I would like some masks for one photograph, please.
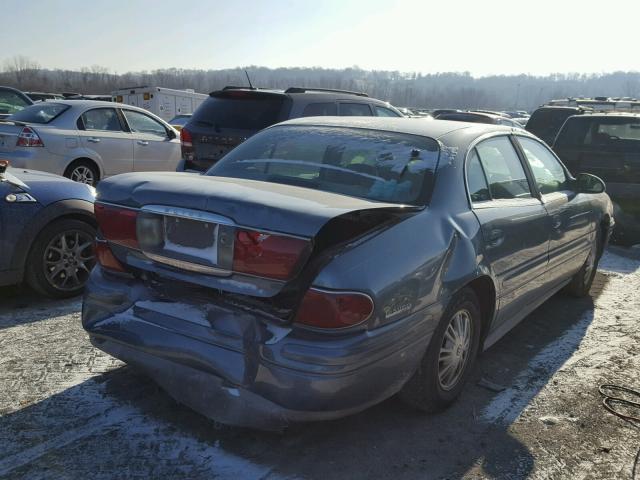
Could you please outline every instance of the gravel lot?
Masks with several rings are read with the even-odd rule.
[[[146,378],[92,347],[80,325],[81,300],[49,302],[23,290],[4,289],[0,297],[0,478],[34,479],[189,478],[279,479],[288,478],[413,478],[586,479],[631,478],[633,461],[640,444],[640,430],[603,410],[597,386],[607,382],[640,388],[640,260],[610,252],[604,255],[590,299],[577,300],[559,293],[482,356],[460,402],[443,414],[429,416],[412,411],[394,398],[360,414],[342,420],[295,426],[280,435],[219,426],[173,401]],[[505,387],[500,393],[477,384],[482,378]]]

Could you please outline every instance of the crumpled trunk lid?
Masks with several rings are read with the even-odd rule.
[[[370,201],[301,187],[242,179],[224,177],[202,176],[185,173],[156,172],[125,174],[104,180],[98,184],[98,201],[136,208],[140,208],[146,205],[163,205],[198,210],[224,216],[234,221],[236,225],[310,238],[314,237],[329,220],[354,211],[402,207],[395,204]]]

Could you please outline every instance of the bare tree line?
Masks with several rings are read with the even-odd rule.
[[[391,71],[370,71],[355,67],[343,69],[309,68],[271,68],[255,66],[217,70],[178,69],[174,68],[118,74],[98,65],[83,68],[79,71],[41,68],[39,64],[28,58],[18,56],[5,61],[0,74],[0,85],[11,86],[25,91],[76,92],[87,94],[107,94],[116,89],[144,85],[181,89],[191,88],[198,92],[206,93],[230,85],[247,85],[244,69],[248,71],[254,86],[283,89],[292,86],[341,89],[363,91],[374,97],[386,100],[397,106],[436,108],[485,108],[505,110],[514,109],[530,110],[550,99],[572,96],[599,96],[640,97],[640,72],[617,72],[595,75],[573,74],[555,74],[546,76],[516,75],[499,75],[475,78],[467,72],[426,74]]]

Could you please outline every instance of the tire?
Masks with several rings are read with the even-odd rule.
[[[426,412],[435,412],[442,411],[453,403],[461,393],[474,363],[479,348],[481,325],[481,316],[479,303],[474,291],[469,288],[465,288],[456,294],[445,311],[435,331],[424,356],[417,370],[399,393],[400,398],[413,407]],[[441,356],[441,349],[451,343],[451,335],[450,326],[454,325],[455,319],[461,314],[466,315],[470,332],[468,336],[468,347],[462,364],[449,382],[446,381],[451,368],[445,372],[445,367],[448,363]],[[452,353],[460,352],[460,348],[455,347]],[[448,357],[461,358],[456,355],[449,355]]]
[[[95,264],[93,245],[96,233],[95,228],[87,222],[73,219],[61,219],[47,225],[37,236],[28,255],[26,265],[26,281],[36,291],[47,296],[55,298],[67,298],[80,294],[84,288],[90,272]]]
[[[76,160],[67,167],[64,176],[79,183],[83,183],[94,186],[99,182],[99,171],[95,163],[89,160]]]
[[[596,238],[595,238],[588,256],[580,270],[576,273],[566,288],[567,293],[577,298],[588,296],[597,271],[597,268],[602,251],[601,246],[601,232],[599,228],[596,232]]]

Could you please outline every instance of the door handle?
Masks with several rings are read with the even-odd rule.
[[[98,143],[100,142],[100,138],[94,137],[89,137],[87,140],[92,143]]]
[[[494,229],[489,232],[487,240],[487,248],[495,248],[501,245],[504,241],[505,236],[504,235],[504,231],[500,229]]]
[[[147,146],[149,143],[148,141],[140,140],[136,142],[138,143],[138,144],[143,146]]]

